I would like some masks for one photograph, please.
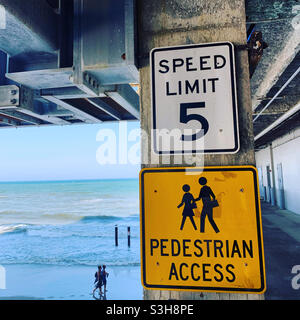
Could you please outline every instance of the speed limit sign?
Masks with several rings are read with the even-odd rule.
[[[153,145],[154,152],[160,154],[207,153],[236,153],[239,149],[239,143],[235,73],[234,62],[234,46],[229,42],[212,43],[167,47],[154,48],[151,52],[152,113]]]

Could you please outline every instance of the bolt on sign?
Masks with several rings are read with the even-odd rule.
[[[257,172],[256,168],[249,166],[231,166],[233,167],[177,168],[155,168],[143,169],[140,174],[141,241],[142,274],[142,285],[147,289],[191,290],[248,293],[263,293],[265,289],[265,273],[262,231]]]
[[[206,153],[238,153],[239,146],[235,69],[233,44],[229,42],[219,42],[171,47],[153,48],[150,55],[151,59],[152,109],[153,150],[159,154]]]

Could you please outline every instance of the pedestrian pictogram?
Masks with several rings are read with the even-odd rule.
[[[182,231],[186,218],[189,217],[193,225],[195,230],[197,230],[193,217],[195,215],[193,210],[198,208],[196,202],[202,199],[203,205],[202,213],[200,215],[201,217],[200,232],[204,232],[205,226],[205,222],[206,216],[216,233],[220,232],[213,218],[213,208],[219,206],[218,202],[213,192],[210,187],[206,185],[207,181],[206,177],[200,177],[199,182],[202,187],[198,198],[196,200],[191,193],[189,193],[190,189],[189,185],[185,184],[182,188],[185,193],[182,199],[182,201],[178,206],[179,209],[184,204],[184,209],[182,213],[183,218],[180,229]]]
[[[257,176],[257,170],[251,166],[233,167],[181,168],[160,168],[142,169],[140,176],[141,211],[142,279],[145,288],[154,289],[217,291],[255,293],[262,293],[265,289],[265,277],[262,232]]]

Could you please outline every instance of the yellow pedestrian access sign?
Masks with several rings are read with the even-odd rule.
[[[265,274],[261,217],[258,186],[257,169],[251,166],[234,166],[235,167],[175,168],[159,168],[143,169],[140,174],[141,241],[142,280],[143,286],[147,289],[156,289],[208,291],[246,293],[263,293],[265,289]]]

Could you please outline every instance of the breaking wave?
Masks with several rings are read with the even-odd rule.
[[[27,232],[27,229],[28,225],[23,224],[19,224],[17,225],[0,225],[0,234],[11,233],[18,233]]]

